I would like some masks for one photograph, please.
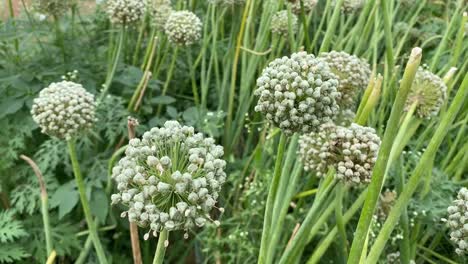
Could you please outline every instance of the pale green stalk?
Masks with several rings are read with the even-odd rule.
[[[337,0],[336,4],[334,8],[331,20],[328,24],[326,33],[325,34],[319,53],[330,51],[329,50],[331,44],[331,41],[336,29],[341,11],[341,7],[344,1],[345,0]]]
[[[341,250],[339,255],[339,259],[341,263],[346,263],[346,258],[348,250],[347,249],[347,240],[346,229],[343,216],[343,195],[345,190],[343,182],[338,182],[335,191],[335,219],[339,234],[337,243],[337,247]]]
[[[427,148],[416,167],[395,204],[392,208],[367,258],[366,263],[372,264],[377,262],[385,246],[386,242],[389,238],[402,213],[408,204],[412,196],[418,187],[426,170],[427,165],[432,162],[440,145],[444,139],[449,129],[448,129],[456,117],[467,96],[468,80],[468,75],[466,75],[447,113],[443,117],[440,124],[437,128]]]
[[[384,177],[387,164],[393,143],[398,131],[398,125],[409,92],[415,75],[420,63],[422,54],[420,48],[414,48],[409,59],[396,99],[393,105],[392,109],[376,163],[372,174],[372,178],[367,195],[366,201],[363,207],[350,252],[348,260],[351,263],[358,263],[361,258],[361,256],[364,245],[372,219],[373,214],[379,198],[380,192],[384,183]]]
[[[322,258],[323,254],[327,251],[328,247],[333,243],[338,233],[338,229],[336,226],[328,232],[327,236],[318,243],[318,247],[314,251],[313,255],[309,259],[307,263],[308,264],[318,263]],[[348,223],[350,219],[351,219],[361,206],[366,198],[367,190],[366,188],[359,196],[353,204],[343,216],[343,222],[344,224]]]
[[[166,240],[168,240],[169,232],[165,229],[163,229],[159,234],[159,236],[156,250],[152,264],[161,264],[164,262],[164,258],[166,250]]]
[[[455,41],[455,47],[453,50],[453,54],[450,61],[449,66],[454,67],[456,67],[458,61],[461,57],[460,55],[463,50],[463,41],[465,36],[466,24],[468,20],[468,13],[464,11],[463,15],[457,35]]]
[[[380,1],[381,6],[384,25],[385,41],[385,46],[388,74],[390,76],[392,76],[393,68],[394,68],[393,45],[391,27],[392,29],[392,22],[390,18],[391,16],[388,5],[389,1]],[[384,98],[386,98],[385,95]]]
[[[273,177],[270,185],[266,203],[262,233],[258,263],[263,264],[268,263],[268,251],[270,238],[272,230],[272,221],[274,213],[274,209],[275,201],[280,181],[282,164],[287,137],[284,133],[281,133],[277,152],[275,165]]]
[[[83,210],[87,224],[96,252],[98,259],[101,264],[106,264],[107,260],[101,243],[97,231],[96,226],[92,217],[88,199],[86,196],[86,192],[85,185],[81,172],[79,164],[77,157],[76,148],[74,139],[67,141],[69,152],[70,157],[76,182],[78,189]]]

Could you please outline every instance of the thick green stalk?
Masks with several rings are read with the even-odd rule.
[[[463,49],[463,40],[465,36],[466,28],[466,24],[468,20],[468,13],[464,11],[463,16],[463,18],[462,18],[455,42],[455,47],[453,50],[453,54],[450,61],[449,65],[452,67],[456,67],[458,60],[461,58],[460,55]]]
[[[361,258],[361,256],[364,245],[372,219],[384,181],[385,172],[390,153],[393,143],[398,131],[398,124],[402,114],[405,103],[415,75],[420,63],[422,54],[420,48],[414,48],[411,54],[405,70],[395,102],[394,102],[387,126],[376,163],[373,171],[372,178],[367,195],[366,201],[363,207],[349,255],[348,261],[351,263],[358,263]]]
[[[92,245],[92,240],[91,235],[88,235],[87,240],[86,238],[85,244],[83,248],[78,257],[74,263],[75,264],[84,264],[87,259],[88,255]]]
[[[319,245],[315,250],[313,254],[308,261],[307,264],[313,264],[318,262],[331,244],[335,241],[335,237],[338,233],[338,228],[335,226],[327,235],[318,245]],[[361,206],[366,198],[367,190],[366,188],[359,196],[353,204],[343,216],[343,223],[346,224],[351,219]]]
[[[105,83],[104,83],[102,91],[97,103],[98,105],[104,99],[109,89],[116,71],[118,63],[119,62],[122,50],[125,37],[125,32],[126,32],[124,27],[123,25],[119,33],[119,40],[116,53],[115,54],[112,61],[112,65],[106,77]]]
[[[338,246],[341,250],[340,254],[338,254],[342,257],[338,258],[343,262],[341,263],[346,263],[347,249],[347,238],[345,225],[343,217],[343,199],[344,185],[342,182],[338,182],[336,187],[335,190],[335,217],[336,223],[339,233]]]
[[[392,26],[392,22],[390,18],[391,16],[389,13],[389,9],[388,5],[389,1],[380,1],[382,10],[383,20],[384,24],[385,46],[387,63],[388,69],[388,75],[391,76],[393,71],[394,66],[393,47],[392,34],[391,30]]]
[[[311,51],[309,50],[310,46],[310,40],[309,36],[308,23],[305,12],[303,0],[301,0],[300,3],[300,7],[301,11],[300,18],[303,24],[304,35],[305,39],[305,50],[307,51]],[[288,10],[290,10],[290,5],[288,5]]]
[[[264,216],[264,220],[262,234],[258,263],[263,264],[267,263],[268,257],[268,247],[270,239],[272,223],[272,219],[274,211],[274,205],[278,188],[280,181],[281,174],[282,164],[287,137],[284,133],[281,132],[280,140],[279,142],[276,159],[273,177],[272,181],[270,184],[266,205]]]
[[[466,75],[448,111],[444,116],[440,124],[434,134],[426,150],[422,156],[412,175],[389,214],[370,252],[366,262],[371,264],[377,262],[385,246],[386,242],[389,238],[402,213],[408,204],[412,196],[419,185],[429,163],[431,163],[440,145],[444,139],[448,131],[450,126],[454,120],[464,102],[467,95],[468,81],[468,75]]]
[[[299,259],[308,241],[310,231],[313,227],[315,222],[313,221],[315,220],[320,207],[324,205],[324,201],[327,197],[330,191],[334,188],[336,181],[332,180],[329,184],[321,187],[322,191],[319,192],[311,208],[308,212],[301,226],[289,245],[285,250],[281,258],[279,263],[282,264],[291,263]],[[330,174],[326,177],[334,178],[334,173]]]
[[[400,225],[403,231],[403,237],[400,241],[399,244],[400,256],[400,260],[401,264],[409,264],[411,259],[410,257],[411,245],[411,240],[409,228],[409,221],[406,208],[405,207],[400,218]],[[399,178],[397,181],[397,190],[400,195],[406,183],[405,180],[405,174],[403,171],[402,166],[400,166],[400,170],[398,173]]]
[[[86,196],[86,191],[84,182],[77,157],[75,141],[73,139],[67,141],[68,148],[71,161],[76,182],[78,189],[83,210],[87,224],[96,252],[98,259],[101,264],[106,264],[107,260],[101,243],[96,229],[96,226],[92,217],[90,208],[88,200]]]
[[[328,51],[331,43],[332,38],[334,35],[341,11],[340,9],[344,1],[345,0],[338,0],[334,8],[331,20],[328,24],[327,30],[324,37],[319,53],[326,52]]]
[[[164,257],[166,250],[166,241],[168,240],[169,232],[165,229],[163,229],[160,233],[159,235],[158,242],[156,250],[152,264],[162,264],[164,261]]]

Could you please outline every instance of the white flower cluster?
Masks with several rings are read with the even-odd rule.
[[[433,116],[437,115],[446,98],[447,87],[443,80],[439,77],[431,72],[420,67],[417,72],[410,91],[407,98],[405,109],[408,110],[415,101],[417,104],[415,112],[420,118],[429,118]]]
[[[146,10],[146,5],[145,1],[141,0],[107,0],[107,13],[112,23],[119,24],[129,24],[134,23],[140,21],[144,17]]]
[[[255,95],[260,96],[254,111],[263,113],[267,119],[280,128],[287,134],[291,134],[295,132],[301,132],[305,133],[315,130],[322,124],[332,121],[339,111],[339,108],[336,100],[341,95],[337,90],[339,82],[337,78],[330,70],[328,66],[324,61],[317,59],[314,55],[303,52],[294,53],[289,57],[284,57],[276,59],[269,64],[263,71],[257,82],[258,89],[255,90]]]
[[[458,193],[457,199],[453,201],[451,206],[449,206],[447,210],[449,215],[447,222],[450,229],[450,238],[457,246],[456,253],[460,255],[468,254],[468,189],[463,187]]]
[[[34,99],[31,111],[33,119],[41,128],[43,133],[62,139],[68,140],[77,135],[81,132],[91,127],[95,121],[95,108],[94,95],[86,91],[81,84],[68,81],[62,81],[57,83],[51,83],[48,87],[41,90],[38,97]]]
[[[302,157],[305,171],[313,170],[320,177],[326,174],[329,167],[333,167],[336,171],[336,178],[351,184],[368,183],[370,182],[373,168],[375,164],[380,146],[380,139],[376,134],[374,128],[364,127],[354,123],[347,127],[342,127],[329,123],[321,126],[319,131],[301,136],[299,142],[299,153]]]
[[[270,28],[273,33],[276,33],[282,36],[287,37],[289,33],[289,19],[288,12],[287,10],[283,10],[278,12],[273,16],[273,17],[271,21]],[[291,28],[294,34],[297,30],[298,26],[298,19],[296,15],[295,14],[291,14]]]
[[[178,45],[188,46],[193,44],[198,41],[201,37],[202,29],[202,23],[200,19],[193,13],[189,11],[176,11],[171,13],[165,25],[165,33],[167,34],[170,41]]]
[[[320,58],[327,62],[331,70],[338,78],[340,82],[337,90],[341,93],[341,98],[337,101],[341,108],[353,108],[357,94],[362,90],[366,89],[368,83],[370,78],[371,72],[368,62],[363,59],[361,59],[354,55],[351,55],[345,52],[332,51],[330,52],[320,54],[319,58]]]
[[[171,0],[148,0],[148,9],[150,10],[151,14],[152,23],[156,28],[160,29],[164,29],[164,25],[165,25],[171,13],[174,11],[172,7]]]
[[[209,215],[210,211],[214,208],[218,197],[218,193],[226,179],[224,169],[227,163],[222,159],[223,153],[223,146],[216,145],[213,138],[204,138],[203,134],[194,132],[194,127],[182,126],[176,121],[167,121],[162,128],[156,127],[145,133],[141,140],[137,138],[130,140],[124,156],[113,169],[112,176],[117,184],[118,193],[111,196],[112,204],[121,203],[129,208],[121,217],[128,216],[129,221],[151,229],[146,236],[146,239],[152,230],[155,237],[161,229],[171,230],[188,230],[195,226],[201,227],[208,221],[212,221]],[[214,224],[220,224],[216,220]]]
[[[307,13],[311,12],[318,2],[318,0],[294,0],[289,2],[292,2],[290,3],[292,12],[296,14],[301,14],[301,5],[300,1],[302,1],[303,2],[304,12]]]

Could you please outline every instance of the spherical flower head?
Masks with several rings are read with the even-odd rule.
[[[337,89],[339,83],[337,78],[331,71],[329,67],[324,61],[317,59],[314,55],[303,52],[294,53],[289,57],[284,57],[276,59],[269,64],[263,71],[261,75],[257,80],[257,88],[254,93],[259,99],[254,111],[263,113],[265,118],[280,128],[284,133],[289,134],[296,132],[301,132],[305,133],[318,129],[320,125],[332,121],[339,112],[339,108],[336,100],[341,96]]]
[[[365,4],[365,0],[344,0],[342,5],[341,8],[342,12],[348,14],[356,12],[360,10]]]
[[[290,1],[291,9],[293,13],[297,14],[301,14],[301,1],[302,1],[305,14],[311,12],[318,2],[318,0],[292,0],[294,1]]]
[[[36,11],[40,13],[45,14],[52,16],[60,16],[66,13],[76,2],[73,0],[37,0],[33,2],[33,6],[35,10]]]
[[[289,19],[288,12],[287,10],[283,10],[278,12],[273,16],[270,26],[272,32],[278,34],[282,36],[287,37],[289,33]],[[296,15],[295,14],[291,14],[290,21],[291,19],[291,28],[294,34],[297,30],[298,26],[298,19]]]
[[[405,107],[406,111],[415,103],[417,104],[415,112],[418,117],[422,118],[429,118],[433,116],[437,115],[446,98],[447,87],[443,80],[439,77],[431,72],[420,67],[416,73],[411,89],[408,95]]]
[[[68,81],[64,81],[56,83],[52,83],[48,87],[41,90],[38,97],[34,99],[31,112],[33,119],[41,128],[43,133],[62,139],[68,140],[78,135],[91,127],[95,121],[95,106],[94,95],[86,91],[81,84]]]
[[[169,230],[188,230],[196,226],[202,227],[207,222],[212,220],[209,215],[211,211],[215,206],[220,190],[226,179],[226,174],[224,170],[226,163],[223,159],[223,148],[215,143],[213,138],[204,138],[203,134],[194,132],[194,128],[180,125],[177,121],[167,121],[162,128],[156,127],[143,134],[142,138],[131,139],[126,150],[125,155],[113,169],[112,176],[117,184],[118,193],[111,195],[112,204],[120,203],[127,207],[128,211],[124,212],[122,216],[127,216],[130,222],[134,222],[143,227],[149,227],[155,236],[163,229]]]
[[[140,21],[144,17],[146,10],[146,5],[145,1],[141,0],[107,0],[107,13],[112,23],[117,24],[131,24]]]
[[[320,54],[319,58],[324,60],[329,66],[332,72],[338,77],[339,81],[338,91],[341,93],[341,98],[337,101],[341,108],[354,108],[356,98],[359,92],[367,87],[370,78],[371,72],[369,64],[363,59],[361,59],[354,55],[351,55],[345,52],[332,51],[330,52]]]
[[[168,36],[169,40],[173,43],[178,45],[187,46],[191,45],[198,41],[201,37],[202,27],[202,23],[200,19],[193,13],[189,11],[177,11],[171,13],[165,25],[165,32]]]
[[[353,123],[348,127],[344,127],[338,126],[332,123],[328,123],[321,126],[319,131],[303,135],[299,138],[299,153],[302,158],[305,171],[315,171],[317,176],[321,177],[328,172],[329,167],[333,167],[336,172],[335,177],[351,185],[369,183],[371,179],[372,170],[375,164],[380,146],[380,139],[376,134],[374,128],[364,127]]]
[[[457,248],[455,249],[456,253],[460,255],[464,255],[468,254],[468,189],[464,187],[458,192],[457,199],[453,201],[451,206],[447,207],[448,215],[447,223],[450,229],[450,238],[455,244]]]
[[[166,23],[171,13],[174,11],[172,7],[171,2],[170,0],[149,0],[148,3],[148,9],[150,9],[152,22],[155,27],[163,30]]]

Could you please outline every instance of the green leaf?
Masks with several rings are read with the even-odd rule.
[[[109,207],[109,202],[107,196],[104,191],[105,190],[101,189],[93,188],[92,194],[91,197],[90,205],[93,216],[94,215],[98,218],[101,223],[105,223]]]
[[[50,203],[51,208],[59,207],[59,219],[63,218],[67,214],[76,206],[79,200],[79,196],[78,192],[76,188],[76,183],[73,180],[59,187],[52,196]]]
[[[27,232],[25,231],[21,222],[13,218],[14,214],[15,213],[11,210],[5,210],[7,211],[0,212],[0,243],[9,243],[13,241],[18,238],[22,237],[27,236]]]
[[[168,115],[172,118],[175,119],[177,118],[178,114],[177,109],[175,107],[169,106],[168,106],[166,110]]]
[[[19,261],[24,258],[29,256],[29,254],[25,251],[23,247],[16,245],[9,244],[5,245],[1,245],[0,248],[0,263],[13,263]]]
[[[176,100],[176,99],[170,96],[165,95],[161,95],[151,99],[151,103],[154,104],[170,104],[175,102]]]

